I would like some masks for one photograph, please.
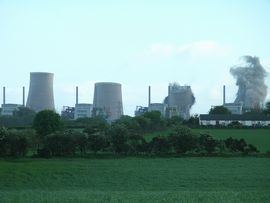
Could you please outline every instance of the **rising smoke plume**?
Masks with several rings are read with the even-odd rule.
[[[268,75],[268,74],[265,69],[261,65],[258,57],[247,56],[243,56],[242,58],[245,63],[244,65],[233,67],[230,69],[230,73],[237,79],[236,84],[238,87],[237,97],[234,102],[234,103],[238,103],[243,102],[245,107],[252,107],[255,105],[265,101],[267,94],[267,86],[265,83],[265,79]]]

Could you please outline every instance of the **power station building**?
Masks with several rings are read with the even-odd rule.
[[[61,114],[66,116],[70,118],[71,119],[75,119],[82,117],[93,117],[99,115],[100,115],[109,121],[116,120],[114,119],[119,119],[123,114],[122,93],[121,84],[112,82],[99,82],[94,84],[94,93],[93,104],[85,103],[79,103],[78,100],[78,87],[76,87],[76,102],[75,107],[63,107],[63,110]]]
[[[30,83],[28,96],[26,106],[37,112],[47,109],[50,110],[55,110],[54,98],[53,89],[53,81],[54,75],[53,73],[39,72],[31,72],[30,75]]]
[[[183,117],[184,119],[188,119],[190,116],[190,110],[193,105],[195,102],[195,98],[190,86],[181,86],[176,82],[170,84],[168,88],[168,96],[166,96],[163,103],[151,103],[151,88],[149,85],[149,96],[148,111],[153,111],[155,110],[160,112],[163,117],[165,117],[169,118],[174,115]],[[142,108],[138,109],[136,109],[135,114],[135,115],[140,113],[139,110]]]
[[[3,104],[1,105],[2,111],[1,110],[1,115],[10,116],[12,116],[14,111],[18,109],[18,107],[24,107],[25,105],[25,101],[24,103],[25,99],[24,100],[25,96],[25,89],[23,86],[23,100],[22,104],[16,104],[10,103],[6,103],[5,88],[4,86],[3,89]]]

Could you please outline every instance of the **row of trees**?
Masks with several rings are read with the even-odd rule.
[[[260,152],[252,145],[247,145],[244,139],[239,140],[230,138],[226,140],[223,140],[213,137],[208,131],[202,132],[197,135],[188,128],[182,125],[174,126],[173,129],[168,136],[160,136],[153,137],[151,141],[147,143],[143,136],[136,134],[132,134],[124,124],[114,123],[103,131],[89,127],[82,132],[78,131],[67,131],[54,133],[44,137],[42,149],[38,150],[38,156],[44,157],[57,156],[73,156],[76,154],[84,155],[101,153],[105,154],[122,155],[137,155],[141,154],[148,155],[161,155],[171,154],[173,155],[196,154],[200,156],[208,156],[224,154],[243,154],[247,155]]]
[[[37,143],[37,138],[34,130],[32,129],[19,130],[13,129],[8,129],[4,127],[0,127],[0,156],[11,156],[26,155],[26,154],[30,148],[35,148],[35,144]]]
[[[38,156],[44,157],[55,156],[72,156],[78,153],[84,154],[91,153],[95,154],[100,153],[123,154],[127,155],[146,154],[153,154],[160,155],[169,153],[174,154],[182,154],[191,153],[210,155],[214,153],[223,154],[221,153],[230,152],[236,154],[240,152],[244,154],[250,154],[259,151],[252,145],[247,146],[244,140],[229,139],[224,141],[213,137],[209,132],[203,132],[198,135],[194,134],[189,128],[178,124],[180,122],[179,117],[168,119],[162,119],[160,113],[157,111],[148,112],[142,116],[134,117],[124,116],[109,125],[102,121],[97,123],[98,128],[91,126],[86,127],[83,132],[70,130],[65,131],[63,123],[60,119],[60,115],[50,110],[45,110],[36,114],[33,125],[34,129],[20,130],[12,130],[2,127],[0,131],[0,156],[10,156],[25,155],[29,148],[35,149],[38,148]],[[169,127],[173,129],[168,136],[159,136],[155,137],[148,143],[140,133],[164,130]],[[197,117],[192,117],[188,122],[194,122]]]

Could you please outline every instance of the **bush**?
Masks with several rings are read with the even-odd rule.
[[[34,131],[32,130],[26,129],[28,130],[18,130],[14,129],[8,130],[7,128],[3,127],[0,130],[0,156],[11,156],[26,155],[31,145],[30,138],[31,137],[34,135]]]
[[[216,138],[211,135],[209,131],[205,131],[207,132],[200,132],[200,137],[198,139],[198,153],[200,153],[204,151],[206,152],[206,155],[210,155],[218,149],[219,149],[219,153],[222,153],[225,149],[225,144],[223,140]]]
[[[130,132],[124,124],[112,124],[108,129],[108,133],[110,137],[111,148],[112,152],[117,153],[115,154],[126,153],[128,150],[128,140],[130,133]]]
[[[186,153],[187,151],[191,151],[195,149],[196,147],[197,136],[189,128],[182,125],[180,125],[173,128],[172,132],[170,132],[168,138],[171,145],[175,153],[180,154]]]
[[[171,147],[170,143],[168,139],[168,137],[162,136],[156,136],[158,137],[153,137],[150,143],[149,144],[149,148],[150,152],[156,154],[156,155],[160,155],[165,154],[171,151]]]
[[[38,112],[35,117],[33,127],[36,131],[36,132],[42,136],[44,136],[50,134],[51,134],[57,131],[61,131],[64,129],[64,125],[59,114],[56,113],[52,110],[45,110]]]

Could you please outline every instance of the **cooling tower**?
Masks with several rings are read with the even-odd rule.
[[[118,119],[123,115],[123,111],[122,96],[121,84],[117,83],[109,82],[97,82],[99,83],[95,83],[94,90],[94,99],[93,103],[94,107],[106,107],[110,109],[112,119]]]
[[[30,84],[28,96],[26,106],[37,112],[43,110],[47,109],[50,110],[55,110],[54,100],[53,89],[53,78],[54,74],[52,73],[38,72],[31,72],[30,75]]]
[[[174,106],[183,107],[193,103],[193,94],[191,90],[190,86],[181,86],[180,88],[176,89],[170,88],[169,101],[169,106]]]
[[[176,83],[175,84],[171,84],[169,88],[169,94],[167,98],[165,98],[165,103],[166,103],[170,104],[167,106],[177,106],[180,111],[181,111],[181,115],[184,119],[188,119],[190,116],[190,109],[195,102],[195,98],[190,87],[191,86],[181,86]]]

